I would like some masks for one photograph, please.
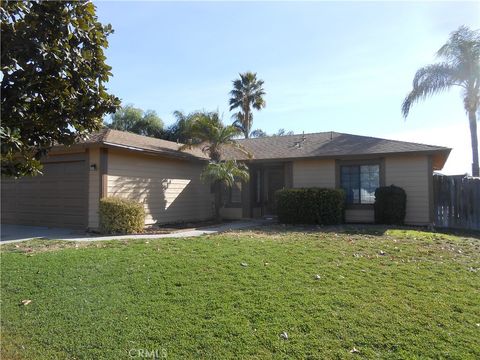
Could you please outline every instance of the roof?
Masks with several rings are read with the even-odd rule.
[[[437,170],[442,168],[451,150],[450,148],[416,143],[333,132],[322,132],[318,133],[302,134],[236,140],[239,144],[251,154],[250,158],[243,152],[233,147],[223,147],[222,152],[223,159],[231,159],[251,161],[284,160],[315,158],[340,158],[364,156],[377,156],[392,154],[433,154],[433,167]],[[81,142],[85,144],[102,144],[108,146],[126,148],[139,151],[143,151],[180,158],[202,160],[208,160],[207,155],[198,148],[180,150],[183,144],[111,129],[102,129],[101,131],[90,135],[87,140]]]
[[[145,136],[139,135],[133,133],[111,129],[103,129],[98,132],[90,134],[87,139],[80,142],[87,145],[98,144],[114,147],[117,147],[140,151],[155,153],[171,157],[181,158],[195,160],[208,160],[208,156],[206,155],[198,148],[186,149],[181,150],[183,144]]]
[[[434,163],[434,168],[442,168],[451,149],[444,147],[408,142],[333,132],[322,132],[320,133],[301,134],[237,140],[238,143],[252,155],[251,160],[259,160],[317,158],[329,158],[359,156],[384,155],[396,153],[429,153],[440,154]],[[242,152],[232,148],[223,148],[223,155],[225,159],[247,160],[249,158]]]

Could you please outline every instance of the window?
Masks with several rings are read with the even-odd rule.
[[[223,190],[223,192],[224,204],[228,206],[237,205],[238,205],[242,203],[242,195],[241,193],[242,189],[242,185],[241,181],[236,181],[231,188],[224,185],[222,186]]]
[[[379,164],[375,165],[364,165],[342,166],[340,175],[341,187],[346,192],[346,200],[347,204],[373,204],[375,200],[375,191],[379,186]]]
[[[241,197],[242,183],[240,182],[235,182],[232,187],[230,191],[230,203],[241,203]]]

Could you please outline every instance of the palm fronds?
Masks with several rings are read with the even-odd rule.
[[[207,165],[204,169],[201,175],[201,180],[208,183],[211,182],[213,183],[218,182],[223,184],[228,187],[232,187],[237,181],[249,181],[249,174],[248,167],[242,163],[238,163],[234,160],[226,160],[228,161],[217,162],[213,162]]]
[[[402,105],[402,112],[404,117],[407,117],[411,107],[414,103],[424,99],[431,95],[447,90],[454,85],[462,85],[462,82],[457,73],[457,70],[446,63],[428,65],[418,70],[414,77],[412,90],[405,99]]]
[[[413,82],[413,88],[403,101],[401,110],[404,117],[408,116],[411,106],[416,102],[423,100],[429,96],[449,89],[454,86],[460,86],[463,90],[463,101],[465,110],[468,114],[471,134],[472,156],[472,176],[479,176],[479,168],[478,143],[476,126],[477,118],[477,113],[480,103],[480,34],[479,30],[472,30],[465,26],[462,26],[450,34],[449,40],[437,51],[437,57],[441,58],[443,62],[423,67],[416,72]]]
[[[242,74],[239,74],[240,78],[233,81],[233,88],[230,92],[231,97],[229,101],[230,111],[237,109],[241,110],[233,115],[236,125],[244,134],[247,139],[248,137],[252,126],[253,120],[252,109],[260,110],[266,106],[264,98],[265,92],[263,88],[264,81],[257,78],[257,73],[247,72]]]

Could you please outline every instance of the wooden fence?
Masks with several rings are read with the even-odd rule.
[[[462,176],[455,176],[433,175],[434,206],[434,226],[462,229],[480,230],[480,178],[474,178]]]

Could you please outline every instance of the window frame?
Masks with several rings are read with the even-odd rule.
[[[222,205],[226,208],[241,208],[243,203],[243,194],[245,183],[242,181],[235,181],[241,183],[240,194],[240,202],[232,202],[232,187],[227,187],[226,185],[222,184],[222,196],[224,196],[227,198],[223,201],[224,205]]]
[[[341,166],[354,166],[379,165],[379,187],[385,186],[385,162],[383,158],[373,158],[371,159],[345,160],[336,160],[336,188],[341,190]],[[367,203],[352,204],[346,203],[346,209],[373,209],[374,203],[365,204]]]

